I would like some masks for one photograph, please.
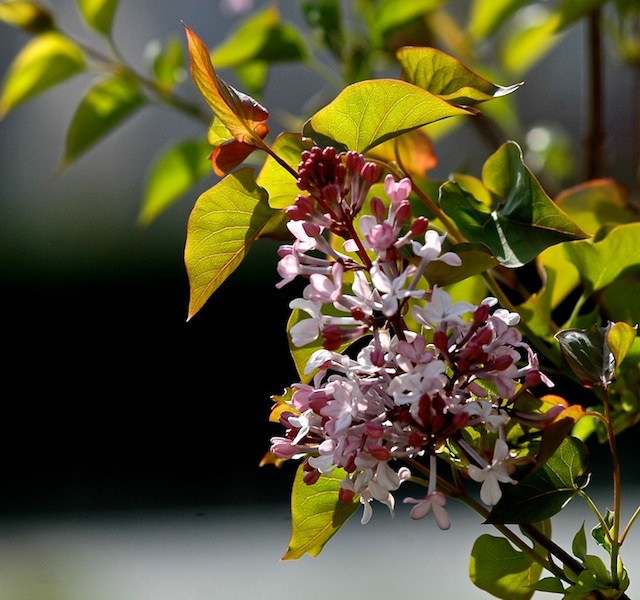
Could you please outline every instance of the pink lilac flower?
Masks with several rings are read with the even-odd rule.
[[[481,484],[481,499],[492,506],[501,498],[500,483],[513,483],[513,461],[504,438],[504,427],[516,396],[529,386],[549,382],[540,373],[537,358],[516,329],[518,314],[496,307],[496,298],[486,298],[479,306],[463,301],[454,302],[449,293],[437,286],[428,287],[422,274],[431,262],[440,261],[455,269],[462,262],[456,253],[442,251],[445,235],[429,228],[428,218],[411,219],[411,179],[384,178],[385,198],[372,197],[370,215],[359,215],[373,183],[381,177],[379,167],[355,152],[339,153],[332,148],[313,148],[302,153],[297,182],[301,193],[286,212],[294,242],[280,247],[278,268],[280,288],[299,276],[308,280],[301,298],[292,299],[289,307],[304,314],[289,330],[293,346],[304,347],[321,338],[323,347],[313,352],[304,367],[305,382],[291,385],[291,397],[278,407],[278,418],[286,433],[271,439],[271,451],[277,458],[302,460],[305,484],[312,485],[323,475],[339,468],[346,473],[340,484],[339,498],[349,502],[357,497],[363,506],[363,524],[371,518],[374,499],[394,511],[394,493],[413,473],[407,466],[401,466],[403,459],[430,460],[428,490],[424,498],[407,498],[413,519],[432,513],[441,529],[450,527],[445,495],[437,489],[436,454],[451,438],[461,450],[460,465],[468,465],[469,478]],[[466,426],[497,440],[490,464],[461,435]],[[346,254],[336,251],[335,236],[341,237]],[[336,352],[340,347],[352,344],[348,352]]]

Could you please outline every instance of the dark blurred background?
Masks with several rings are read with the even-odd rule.
[[[2,314],[4,391],[0,445],[0,514],[62,512],[287,500],[293,468],[257,467],[275,430],[268,422],[271,398],[295,379],[284,332],[292,290],[275,290],[276,244],[260,241],[248,259],[191,321],[187,323],[188,285],[182,257],[188,214],[199,193],[214,183],[213,176],[146,229],[136,225],[149,160],[168,143],[205,133],[201,125],[157,107],[145,109],[62,173],[58,171],[66,129],[81,93],[92,80],[83,75],[16,109],[0,123],[0,303]],[[116,39],[127,58],[141,67],[146,44],[152,39],[182,34],[181,21],[193,28],[211,47],[220,41],[237,18],[223,13],[215,1],[161,2],[122,2],[115,25]],[[578,133],[584,122],[583,33],[579,29],[562,42],[561,50],[530,73],[521,94],[529,124],[552,121]],[[295,114],[321,85],[312,74],[283,65],[271,73],[266,104]],[[616,89],[608,95],[607,112],[615,127],[624,130],[630,118],[631,75],[621,67],[607,82]],[[0,24],[0,74],[28,38],[22,33]],[[79,21],[73,0],[51,2],[63,26],[88,40],[94,39]],[[464,163],[455,138],[441,149],[444,169]],[[550,78],[563,81],[549,99]],[[284,18],[298,20],[297,10],[288,14],[282,3]],[[631,446],[628,433],[621,438],[622,447]],[[483,163],[489,152],[482,148],[479,160]],[[615,151],[625,154],[627,139]]]

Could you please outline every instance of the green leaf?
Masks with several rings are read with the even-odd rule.
[[[270,155],[268,155],[256,180],[259,185],[267,190],[269,197],[269,205],[273,208],[284,209],[293,204],[296,198],[301,192],[297,185],[297,179]],[[296,172],[300,162],[302,150],[310,149],[312,145],[311,140],[303,140],[300,134],[288,132],[284,132],[278,136],[272,145],[272,150]]]
[[[184,66],[184,54],[182,45],[178,37],[172,36],[167,42],[164,47],[159,47],[157,53],[153,58],[152,63],[152,67],[155,80],[161,88],[168,91],[173,89],[176,85],[182,81],[186,72]]]
[[[234,67],[256,61],[271,63],[286,61],[300,61],[305,60],[308,54],[303,39],[296,28],[281,21],[278,9],[274,6],[269,6],[264,10],[251,15],[238,29],[221,44],[212,50],[211,59],[217,68]]]
[[[167,149],[155,160],[147,180],[144,199],[138,221],[143,225],[149,224],[172,205],[197,182],[212,173],[211,164],[208,158],[211,150],[209,144],[200,140],[186,140]]]
[[[506,539],[484,534],[479,537],[474,543],[471,555],[469,570],[471,580],[479,588],[498,598],[505,600],[527,600],[533,596],[534,590],[530,587],[538,581],[543,568],[528,555],[514,548]]]
[[[580,2],[576,2],[573,0],[561,0],[560,5],[560,10],[562,15],[562,19],[559,27],[564,28],[568,27],[577,21],[587,16],[596,9],[602,7],[610,1],[608,0],[581,0]]]
[[[455,58],[435,48],[423,47],[403,47],[396,54],[398,59],[403,68],[403,74],[406,80],[444,99],[452,104],[461,105],[472,105],[509,94],[521,87],[520,83],[506,87],[494,84],[475,73]]]
[[[7,113],[18,105],[81,72],[86,68],[85,57],[82,49],[65,36],[55,32],[40,34],[21,49],[10,66],[3,82],[3,87],[0,96],[0,118],[4,117]]]
[[[338,60],[342,59],[344,48],[342,21],[340,5],[339,0],[302,0],[301,5],[303,15],[307,24],[313,35],[321,40],[321,41]]]
[[[91,27],[102,35],[110,37],[113,23],[119,0],[77,0],[78,6],[81,14],[88,24]]]
[[[277,212],[268,207],[267,193],[256,184],[252,168],[243,168],[227,176],[199,197],[189,217],[185,250],[185,261],[190,287],[190,297],[188,319],[192,318],[202,307],[211,295],[241,263],[248,253],[254,241],[259,238],[264,227]]]
[[[579,480],[586,474],[588,451],[583,442],[573,437],[566,437],[552,457],[539,469],[530,474],[513,486],[505,486],[500,501],[493,508],[486,523],[534,523],[551,517],[560,511],[575,495],[581,487]]]
[[[456,267],[452,267],[440,261],[432,261],[428,266],[424,275],[431,285],[443,286],[453,284],[473,276],[484,272],[498,265],[499,263],[484,244],[476,243],[465,243],[458,244],[446,249],[457,254],[462,261],[461,265]]]
[[[527,19],[514,20],[510,25],[508,34],[502,43],[499,50],[500,61],[506,71],[515,76],[521,76],[542,60],[562,40],[564,33],[558,31],[562,15],[542,9],[528,15]]]
[[[638,241],[640,237],[640,222],[634,222],[617,226],[609,230],[606,236],[598,242],[586,241],[581,241],[565,245],[564,249],[569,259],[578,269],[582,281],[589,292],[598,291],[611,283],[622,274],[640,269],[640,245]]]
[[[613,323],[609,322],[606,327],[600,327],[594,324],[587,329],[569,329],[558,332],[555,336],[559,343],[562,355],[565,360],[582,385],[589,388],[596,386],[606,387],[613,382],[618,366],[631,347],[635,339],[637,327],[632,327],[624,323]]]
[[[587,552],[587,544],[585,531],[583,522],[581,527],[578,531],[574,537],[572,541],[572,551],[575,556],[582,561],[586,560]]]
[[[35,2],[24,0],[15,0],[0,3],[0,21],[22,29],[30,33],[38,34],[55,29],[55,24],[53,15],[46,9]]]
[[[360,504],[357,500],[347,503],[338,500],[339,485],[345,476],[345,472],[340,469],[334,469],[330,474],[322,475],[316,483],[309,485],[303,482],[304,472],[301,464],[295,478],[291,498],[292,533],[288,549],[281,560],[297,559],[307,553],[314,557],[318,556],[324,546],[358,508]]]
[[[606,552],[610,554],[612,548],[610,535],[614,522],[614,512],[608,509],[607,509],[603,519],[607,529],[606,532],[600,520],[597,525],[592,529],[591,534],[596,543],[605,549]]]
[[[316,132],[337,141],[352,150],[363,153],[379,144],[398,135],[444,118],[469,114],[469,111],[451,105],[437,96],[407,82],[391,79],[379,79],[354,83],[347,87],[328,105],[315,114],[307,124],[305,134],[309,131],[309,138]]]
[[[605,225],[637,222],[637,215],[630,204],[628,189],[617,181],[605,178],[593,180],[577,185],[562,192],[555,198],[555,202],[588,234],[594,235]]]
[[[486,162],[483,168],[483,183],[491,193],[497,206],[493,208],[478,200],[452,180],[441,187],[440,202],[445,212],[452,218],[469,241],[486,243],[503,266],[514,268],[519,267],[534,259],[542,250],[560,242],[585,238],[586,234],[549,198],[533,175],[524,164],[520,148],[515,142],[506,142]]]
[[[479,41],[484,39],[491,35],[511,17],[516,11],[530,2],[530,0],[474,0],[471,6],[470,12],[468,29],[471,36]]]
[[[373,35],[378,40],[377,44],[383,44],[389,33],[396,29],[408,24],[419,18],[423,18],[425,14],[438,8],[445,4],[447,0],[413,0],[410,2],[399,2],[396,0],[381,0],[377,5],[375,12],[373,12],[369,21],[370,27]]]
[[[68,130],[63,161],[63,167],[67,166],[121,123],[146,101],[134,79],[116,76],[100,82],[86,93],[76,110]]]

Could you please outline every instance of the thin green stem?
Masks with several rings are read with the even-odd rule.
[[[638,506],[630,519],[620,537],[620,545],[623,544],[633,524],[638,517],[640,517],[640,506]]]
[[[604,383],[602,387],[603,391],[603,399],[605,423],[612,461],[613,493],[613,521],[611,529],[611,567],[612,583],[614,588],[619,587],[618,562],[620,546],[621,498],[621,473],[615,433],[613,427],[608,391],[608,384]]]

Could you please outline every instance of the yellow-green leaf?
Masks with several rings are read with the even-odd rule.
[[[154,163],[147,180],[145,195],[139,219],[140,224],[147,225],[167,209],[197,182],[212,173],[211,164],[208,158],[210,147],[205,141],[197,140],[185,140],[163,152]]]
[[[579,271],[581,279],[591,293],[597,291],[611,283],[624,272],[640,270],[640,223],[636,222],[617,226],[610,230],[604,238],[596,242],[587,241],[578,241],[564,246],[566,254]]]
[[[342,502],[338,498],[339,486],[340,482],[345,476],[345,472],[340,469],[333,470],[330,474],[322,475],[318,481],[310,486],[303,482],[304,473],[302,464],[297,471],[293,486],[291,498],[292,533],[288,549],[281,560],[297,559],[308,553],[314,557],[318,556],[324,546],[329,540],[358,508],[361,504],[355,500],[349,503]]]
[[[482,40],[489,36],[520,8],[530,2],[530,0],[474,0],[471,6],[469,21],[469,34],[476,40]]]
[[[522,19],[512,24],[507,37],[501,46],[499,54],[502,64],[507,72],[516,76],[520,76],[529,70],[550,52],[550,50],[560,42],[565,32],[557,32],[561,19],[561,15],[557,13],[549,13],[541,10],[526,20]]]
[[[20,28],[31,33],[40,33],[54,29],[55,25],[53,15],[45,8],[34,2],[24,0],[16,0],[0,3],[0,21],[4,22],[12,26]]]
[[[112,130],[144,103],[145,99],[140,90],[138,85],[133,79],[117,76],[101,81],[87,92],[77,108],[67,133],[65,152],[63,166],[68,165]]]
[[[487,592],[493,597],[505,600],[529,600],[535,592],[529,586],[537,582],[542,572],[542,566],[537,563],[528,555],[516,549],[505,539],[484,534],[475,541],[472,551],[469,568],[470,578],[477,587]]]
[[[242,168],[227,176],[199,197],[189,217],[185,250],[185,261],[190,287],[190,297],[188,319],[192,318],[202,307],[211,295],[241,263],[248,253],[253,243],[260,235],[264,227],[274,215],[279,214],[268,206],[267,193],[257,185],[251,168]]]
[[[301,192],[297,185],[297,179],[269,154],[257,178],[257,183],[269,192],[269,205],[273,208],[284,209],[293,204],[296,198]],[[272,146],[272,150],[294,170],[296,170],[301,160],[302,151],[311,147],[311,140],[303,140],[300,134],[286,132],[279,135]]]
[[[113,23],[119,0],[77,0],[78,6],[81,14],[88,24],[98,32],[106,36],[110,36]]]
[[[453,57],[437,49],[428,47],[403,47],[397,53],[397,57],[403,68],[404,77],[410,82],[444,99],[453,104],[464,105],[472,105],[510,94],[522,85],[519,83],[506,87],[495,84],[477,74]]]
[[[84,53],[76,44],[63,35],[55,32],[50,32],[39,35],[22,48],[12,63],[5,78],[0,96],[0,118],[7,114],[11,109],[56,85],[83,71],[86,67]]]
[[[346,87],[333,101],[311,117],[305,128],[305,133],[313,138],[316,133],[334,140],[352,150],[364,152],[387,140],[406,132],[448,117],[470,115],[469,111],[452,105],[437,96],[410,83],[392,79],[381,79],[358,82]]]

